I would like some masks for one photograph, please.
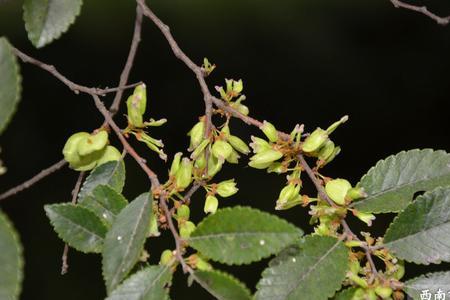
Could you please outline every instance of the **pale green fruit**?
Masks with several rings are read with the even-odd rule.
[[[70,167],[75,170],[78,171],[88,171],[93,169],[97,166],[98,160],[102,157],[104,152],[105,152],[105,148],[101,150],[97,151],[85,156],[78,156],[78,159],[70,163]]]
[[[207,173],[208,177],[212,177],[216,175],[221,169],[223,165],[223,160],[219,159],[212,155],[209,155],[208,162],[208,171]]]
[[[265,121],[264,121],[262,126],[260,128],[269,140],[271,142],[276,142],[278,139],[278,133],[274,125],[269,122]]]
[[[240,156],[237,151],[236,151],[233,149],[231,154],[226,158],[226,161],[232,164],[238,164]]]
[[[205,122],[202,120],[195,124],[190,131],[189,130],[188,136],[190,136],[190,149],[194,149],[204,140],[205,126]]]
[[[220,140],[216,140],[218,141],[215,141],[212,147],[212,154],[219,159],[225,159],[229,157],[232,154],[233,150],[232,146],[228,143],[226,141]]]
[[[107,162],[112,161],[117,161],[122,159],[122,156],[118,149],[113,146],[109,145],[108,145],[104,151],[102,156],[101,157],[97,162],[97,165],[101,165]]]
[[[393,292],[392,288],[388,287],[379,286],[375,288],[375,293],[381,297],[382,299],[386,299],[390,297],[391,296]]]
[[[247,145],[243,140],[236,136],[230,135],[227,140],[231,145],[234,149],[243,154],[248,154],[250,151],[249,147]]]
[[[326,161],[333,153],[335,148],[335,144],[331,140],[327,140],[323,147],[320,149],[318,154],[318,158],[324,161]]]
[[[160,258],[160,264],[163,265],[169,265],[169,264],[172,260],[174,256],[172,250],[167,249],[163,251]]]
[[[188,239],[193,231],[194,231],[196,227],[195,224],[190,221],[188,221],[181,224],[180,225],[180,237],[184,239]]]
[[[170,176],[175,176],[180,166],[180,165],[182,154],[183,153],[179,152],[175,154],[173,159],[169,173]]]
[[[283,153],[277,150],[271,149],[273,148],[269,148],[267,149],[262,151],[251,157],[250,160],[252,161],[256,164],[264,164],[268,163],[269,165],[273,162],[283,157]]]
[[[328,135],[326,131],[320,128],[318,128],[312,132],[311,135],[308,136],[303,143],[302,148],[303,151],[308,153],[316,151],[325,143],[328,138]]]
[[[186,205],[183,204],[177,208],[177,214],[178,218],[184,219],[185,220],[189,220],[190,216],[190,208]]]
[[[217,187],[216,192],[222,197],[229,197],[237,193],[238,192],[238,188],[236,187],[236,183],[233,178],[229,180],[223,181],[218,184]]]
[[[84,156],[100,150],[104,148],[107,145],[108,141],[108,134],[105,130],[101,130],[95,134],[91,134],[88,138],[82,139],[78,142],[77,148],[79,156]]]
[[[211,264],[210,264],[205,260],[198,256],[197,255],[196,262],[196,268],[199,270],[205,271],[209,271],[213,269]]]
[[[351,189],[351,185],[347,180],[343,179],[335,179],[328,182],[325,187],[326,192],[330,199],[334,201],[336,203],[340,205],[344,205],[345,203],[345,197],[349,189]]]
[[[204,205],[204,212],[213,214],[217,211],[219,203],[217,198],[215,196],[209,195],[206,199]]]
[[[181,189],[185,189],[192,181],[192,177],[193,163],[187,158],[183,158],[183,159],[179,168],[175,176],[176,178],[176,184],[177,188]]]
[[[90,134],[86,132],[79,132],[70,136],[68,140],[66,142],[63,149],[63,153],[65,160],[71,164],[72,162],[80,160],[79,159],[78,148],[78,144],[81,140],[89,138]]]

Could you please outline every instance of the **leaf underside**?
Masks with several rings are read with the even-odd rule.
[[[237,206],[232,208],[227,208],[219,210],[214,214],[207,217],[199,224],[189,239],[189,245],[211,259],[217,261],[228,264],[243,264],[253,262],[269,256],[278,252],[287,246],[299,240],[302,234],[301,230],[282,219],[259,210],[246,207]]]
[[[423,275],[405,282],[405,292],[411,297],[415,300],[421,300],[420,294],[427,290],[432,295],[436,295],[440,289],[444,293],[449,291],[450,281],[450,272],[437,272]],[[448,293],[446,296],[448,297]]]
[[[431,149],[425,149],[421,150],[415,149],[416,150],[404,151],[380,161],[363,176],[358,186],[363,187],[368,196],[362,200],[355,202],[354,207],[361,211],[376,213],[381,213],[398,212],[404,209],[412,200],[415,193],[421,191],[428,191],[440,186],[450,185],[450,155],[444,151],[435,151]]]
[[[82,0],[25,0],[23,7],[24,13],[23,18],[25,22],[25,26],[28,33],[28,38],[36,48],[40,48],[50,43],[54,40],[59,38],[63,33],[67,31],[71,24],[73,24],[81,9],[82,4]]]
[[[257,286],[256,300],[299,300],[303,299],[314,300],[324,300],[334,295],[336,291],[340,289],[342,282],[345,278],[348,267],[348,255],[347,250],[341,241],[331,237],[311,236],[305,238],[303,243],[299,245],[291,247],[280,253],[280,255],[271,261],[268,268],[262,273],[262,277]]]
[[[438,188],[419,197],[412,203],[401,213],[397,217],[390,226],[386,233],[384,240],[386,246],[395,253],[398,257],[408,261],[420,264],[439,263],[442,261],[450,261],[450,187]]]

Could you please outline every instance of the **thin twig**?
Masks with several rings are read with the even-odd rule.
[[[109,93],[114,92],[125,89],[132,88],[138,84],[134,84],[126,86],[120,87],[103,89],[97,88],[88,87],[80,85],[70,80],[59,72],[56,68],[52,65],[47,64],[32,57],[13,47],[13,51],[16,56],[20,58],[23,62],[28,63],[35,65],[44,70],[50,73],[57,78],[72,90],[74,93],[78,94],[81,92],[91,95],[96,95],[103,96]]]
[[[426,6],[419,6],[406,3],[399,0],[390,0],[391,3],[397,8],[402,8],[420,13],[430,18],[435,21],[440,25],[444,26],[449,24],[450,20],[450,16],[442,17],[439,16],[432,12],[428,10]]]
[[[22,183],[16,186],[1,194],[0,195],[0,201],[5,199],[18,193],[26,189],[27,189],[48,176],[62,168],[67,163],[64,159],[60,160],[60,161],[41,171],[33,177]]]
[[[113,130],[116,134],[122,144],[124,148],[136,161],[139,165],[144,171],[150,179],[153,189],[160,188],[160,183],[157,176],[155,172],[148,167],[145,160],[140,156],[128,142],[122,134],[121,130],[112,118],[110,113],[103,103],[97,95],[92,95],[96,106],[105,119],[107,123]]]
[[[143,15],[141,7],[137,4],[136,10],[136,14],[133,37],[131,44],[126,63],[121,73],[118,88],[123,87],[127,84],[130,73],[133,66],[136,54],[139,44],[141,40],[141,28]],[[118,112],[122,97],[123,93],[123,89],[119,89],[115,96],[111,106],[110,107],[111,116],[114,116]]]
[[[174,224],[172,219],[172,215],[168,207],[166,202],[165,197],[161,197],[160,202],[160,204],[163,209],[165,216],[167,220],[167,223],[175,241],[176,250],[176,254],[175,254],[182,267],[184,273],[193,273],[192,269],[188,266],[184,260],[183,256],[182,240],[177,231]]]
[[[72,199],[71,203],[76,205],[78,195],[80,190],[81,186],[85,173],[86,172],[80,172],[76,183],[74,188],[72,192]],[[68,255],[69,247],[67,243],[65,243],[63,252],[62,259],[61,276],[67,273],[69,268],[68,261]]]
[[[137,2],[143,10],[144,15],[148,17],[160,30],[165,37],[168,42],[171,49],[175,56],[179,59],[195,74],[200,86],[203,96],[205,104],[205,114],[206,118],[205,129],[205,136],[208,137],[213,127],[211,117],[212,119],[212,96],[206,83],[205,78],[205,74],[202,68],[193,62],[181,49],[178,45],[171,33],[170,28],[157,17],[150,8],[146,5],[144,0],[137,0]]]

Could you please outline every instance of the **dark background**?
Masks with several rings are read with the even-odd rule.
[[[205,55],[219,67],[208,80],[210,87],[223,83],[224,78],[243,78],[251,116],[273,122],[280,130],[289,131],[298,123],[304,123],[309,131],[318,126],[325,127],[345,114],[350,115],[350,121],[333,135],[334,141],[343,147],[343,153],[323,172],[329,176],[347,178],[354,184],[378,160],[405,149],[427,148],[450,150],[450,123],[447,106],[450,89],[448,74],[450,66],[450,27],[442,27],[425,17],[412,12],[394,9],[388,0],[370,1],[346,1],[298,0],[276,1],[247,0],[209,1],[153,0],[150,6],[171,28],[181,47],[198,64]],[[134,22],[135,6],[133,1],[86,0],[80,16],[70,30],[57,41],[41,50],[35,50],[27,39],[22,20],[21,1],[10,1],[0,5],[0,35],[6,35],[14,46],[31,55],[55,66],[72,81],[89,86],[116,86],[129,48]],[[90,131],[103,123],[89,96],[75,94],[47,73],[31,65],[22,65],[24,91],[18,112],[0,141],[3,150],[1,157],[8,168],[8,173],[0,178],[0,192],[17,184],[62,158],[61,150],[68,136],[77,131]],[[66,168],[30,189],[2,203],[2,207],[14,222],[24,244],[26,261],[23,299],[102,299],[105,294],[101,273],[100,256],[70,251],[70,272],[63,276],[59,275],[63,245],[52,230],[43,210],[43,204],[68,201],[78,174]],[[169,157],[179,150],[188,148],[186,133],[203,112],[203,100],[195,77],[182,63],[174,58],[160,32],[147,19],[144,23],[143,39],[131,77],[132,82],[143,80],[149,85],[149,115],[156,118],[167,117],[170,123],[152,131],[153,135],[164,139]],[[236,178],[241,191],[235,196],[221,201],[221,206],[236,205],[249,205],[278,215],[309,231],[307,210],[301,208],[278,212],[274,211],[275,200],[286,179],[282,177],[247,168],[244,160],[241,166],[227,166],[217,179]],[[130,200],[148,188],[147,179],[134,161],[128,160],[125,194]],[[196,286],[186,291],[186,280],[182,274],[177,273],[172,291],[172,299],[209,299],[213,298]],[[267,261],[237,268],[215,265],[236,275],[253,289]],[[167,232],[162,239],[150,240],[147,247],[153,264],[157,262],[162,249],[175,247],[171,238]],[[164,180],[167,166],[153,153],[138,145],[138,149]],[[248,140],[250,135],[261,133],[236,121],[231,126],[232,132]],[[392,216],[380,215],[374,225],[377,234],[381,235]],[[436,12],[450,12],[450,5],[444,1],[426,1]],[[410,276],[428,270],[444,268],[407,265]],[[193,200],[194,209],[201,211],[204,196],[200,193]],[[352,222],[357,231],[369,229],[357,221]],[[306,183],[305,193],[314,196],[312,187]],[[118,115],[116,119],[124,127],[125,118]],[[196,222],[203,217],[203,213],[193,214]],[[104,99],[107,104],[112,100],[110,96]]]

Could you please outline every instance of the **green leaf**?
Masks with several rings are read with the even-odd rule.
[[[336,300],[352,300],[354,294],[356,290],[356,288],[352,287],[350,287],[337,293],[333,299]]]
[[[145,240],[148,235],[150,227],[150,219],[152,215],[152,196],[148,193],[144,193],[138,197],[124,208],[119,214],[113,224],[105,239],[103,250],[103,275],[105,280],[108,293],[111,293],[122,280],[126,277],[129,272],[137,262],[142,252]]]
[[[302,234],[302,231],[284,220],[277,217],[261,211],[247,207],[238,207],[228,208],[219,210],[214,214],[207,217],[199,224],[189,239],[189,244],[194,248],[213,260],[228,264],[240,264],[253,262],[269,256],[278,252],[287,246],[299,240]]]
[[[365,199],[355,202],[354,207],[359,210],[366,212],[379,213],[398,212],[404,209],[411,201],[415,193],[419,191],[426,191],[431,190],[439,186],[450,185],[450,155],[444,151],[434,151],[431,149],[403,151],[380,161],[363,176],[358,186],[363,187],[365,191],[368,195]]]
[[[3,132],[13,115],[20,100],[21,88],[21,79],[19,66],[15,56],[12,51],[12,48],[7,39],[1,36],[0,41],[0,72],[1,76],[0,85],[0,134]]]
[[[421,264],[438,263],[442,261],[450,261],[450,216],[449,212],[450,202],[450,187],[438,188],[419,197],[394,219],[386,233],[384,240],[386,246],[395,253],[398,257],[408,261]]]
[[[84,183],[80,191],[78,198],[81,203],[83,198],[89,195],[91,195],[93,190],[99,185],[107,185],[117,192],[121,194],[125,181],[125,166],[123,160],[115,161],[108,162],[99,166],[95,168],[87,178]]]
[[[23,276],[23,268],[22,247],[18,236],[7,216],[0,211],[0,268],[1,272],[0,279],[0,299],[11,300],[19,298]]]
[[[91,195],[84,197],[79,204],[82,206],[87,208],[94,212],[110,229],[116,217],[120,212],[128,203],[126,199],[120,194],[110,187],[105,185],[99,185],[92,191]]]
[[[36,48],[40,48],[50,43],[54,40],[59,38],[62,34],[67,31],[70,25],[73,24],[81,9],[82,4],[82,0],[25,0],[23,8],[24,9],[24,13],[23,17],[25,22],[25,26],[28,33],[28,38]]]
[[[449,292],[450,272],[437,272],[435,273],[430,273],[410,280],[405,283],[405,292],[411,297],[416,300],[421,300],[420,294],[426,290],[432,295],[432,299],[434,299],[433,295],[437,293],[439,289],[443,292]],[[449,297],[448,293],[446,296]]]
[[[166,266],[150,266],[132,275],[114,290],[106,300],[162,300],[169,299],[167,285],[172,280],[172,274],[169,266],[165,265]]]
[[[104,239],[107,231],[107,227],[95,213],[86,208],[69,203],[45,205],[44,208],[51,223],[59,237],[70,246],[82,252],[88,253],[91,252],[97,253],[101,252]]]
[[[303,243],[295,247],[288,248],[277,257],[271,261],[268,268],[263,272],[262,277],[257,286],[256,300],[283,300],[285,299],[296,300],[306,299],[311,300],[324,300],[334,295],[337,290],[340,289],[342,282],[345,278],[348,267],[348,251],[341,241],[331,237],[311,236],[305,238]]]
[[[197,270],[193,275],[196,282],[198,283],[212,295],[217,299],[222,300],[252,300],[251,294],[247,287],[237,279],[227,273],[215,270],[209,271],[203,271]]]

